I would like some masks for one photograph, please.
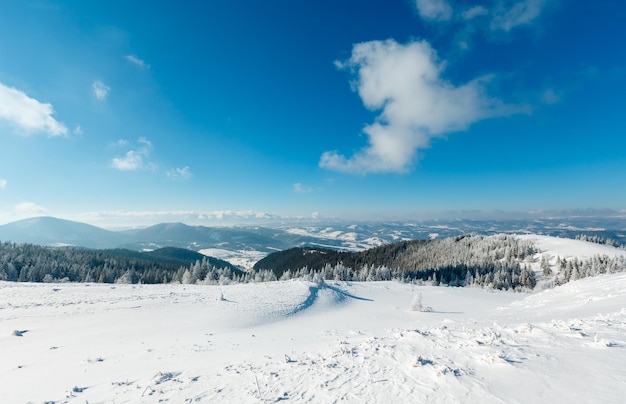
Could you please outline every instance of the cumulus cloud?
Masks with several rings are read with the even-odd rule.
[[[65,125],[53,118],[54,110],[51,104],[47,103],[42,103],[35,99],[29,97],[24,93],[12,87],[6,86],[0,82],[0,119],[5,120],[22,131],[26,134],[38,132],[42,132],[52,136],[67,136],[68,130]]]
[[[135,55],[130,54],[132,55],[126,55],[125,58],[130,62],[142,69],[145,69],[150,67],[146,62]]]
[[[99,100],[105,100],[107,97],[110,91],[110,87],[106,85],[106,84],[99,80],[95,80],[92,84],[92,91],[95,97]]]
[[[5,189],[8,183],[9,182],[5,179],[0,179],[0,190]]]
[[[516,27],[530,23],[540,16],[546,3],[546,0],[521,0],[509,6],[510,2],[499,2],[495,10],[493,19],[491,24],[491,28],[497,30],[503,30],[507,32]]]
[[[321,157],[319,165],[324,168],[348,173],[393,172],[406,172],[410,167],[418,150],[429,147],[431,139],[451,132],[465,130],[473,123],[482,119],[517,112],[516,108],[504,105],[499,99],[486,95],[485,84],[490,78],[482,77],[457,86],[441,77],[445,63],[439,61],[434,51],[426,41],[414,41],[404,45],[391,40],[367,42],[355,45],[350,59],[337,65],[350,71],[356,76],[352,86],[358,93],[367,109],[381,111],[374,123],[365,126],[363,132],[367,135],[368,145],[349,158],[336,151],[327,151]]]
[[[313,188],[309,186],[299,182],[293,184],[293,188],[294,192],[299,193],[309,193],[313,191]]]
[[[152,148],[152,144],[145,136],[138,139],[136,147],[132,150],[127,151],[124,156],[114,158],[109,162],[112,168],[122,171],[133,171],[143,169],[155,169],[156,165],[149,161],[149,155]],[[124,140],[120,140],[114,144],[120,146],[125,146],[129,143]]]
[[[192,176],[189,166],[186,166],[182,168],[175,168],[167,171],[166,173],[167,177],[173,180],[189,180]]]
[[[32,202],[22,202],[16,205],[15,206],[15,210],[20,213],[23,214],[42,214],[47,212],[49,211],[45,208]]]
[[[141,152],[133,151],[129,151],[122,157],[113,158],[111,161],[111,166],[116,169],[123,171],[129,171],[136,170],[142,168],[144,164],[143,159],[143,155]]]
[[[416,0],[417,9],[421,17],[428,20],[439,21],[445,21],[450,20],[453,14],[453,10],[450,4],[445,0]]]

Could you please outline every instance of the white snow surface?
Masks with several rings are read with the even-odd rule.
[[[612,258],[621,255],[626,256],[626,250],[620,249],[610,246],[579,240],[532,234],[526,235],[517,235],[519,239],[530,240],[535,244],[541,255],[546,254],[550,258],[554,258],[558,257],[568,259],[575,257],[581,260],[591,259],[594,256],[601,256],[605,255]]]
[[[626,393],[626,274],[614,274],[580,280],[533,294],[488,291],[482,289],[421,286],[391,282],[350,283],[340,282],[315,283],[296,281],[220,286],[180,285],[32,284],[0,282],[0,403],[82,403],[225,402],[250,403],[265,402],[444,403],[505,403],[586,402],[621,403]],[[540,257],[588,259],[595,255],[626,255],[626,251],[587,242],[536,235],[517,236],[533,240],[539,251],[532,265],[538,268]],[[419,293],[423,312],[411,310]],[[215,249],[209,252],[227,259],[229,251]]]
[[[583,402],[622,403],[626,391],[626,274],[614,274],[580,280],[535,294],[492,292],[482,289],[421,286],[391,282],[352,283],[330,282],[320,284],[298,281],[223,286],[173,285],[35,284],[0,282],[0,403],[121,403],[192,402],[221,403],[296,402],[329,403],[342,401],[354,403],[536,403]],[[433,311],[411,311],[410,306],[419,292],[423,308]]]

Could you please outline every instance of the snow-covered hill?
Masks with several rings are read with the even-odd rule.
[[[535,294],[491,292],[481,289],[420,286],[390,282],[320,284],[298,281],[222,286],[178,285],[31,284],[0,282],[0,396],[3,403],[54,403],[259,402],[403,402],[514,403],[585,402],[622,403],[626,389],[626,274],[614,274],[580,280]],[[419,312],[409,310],[417,292],[432,311]]]
[[[542,279],[543,275],[541,266],[541,262],[545,260],[553,274],[559,274],[562,270],[559,261],[566,261],[576,260],[582,262],[591,260],[595,257],[622,258],[626,259],[626,250],[605,245],[579,240],[532,234],[517,236],[519,239],[532,241],[537,251],[533,261],[530,265],[535,272],[538,279]],[[552,283],[551,279],[548,286]]]
[[[391,282],[352,283],[291,281],[228,286],[166,285],[38,284],[0,282],[0,401],[11,403],[34,402],[252,402],[269,401],[318,402],[524,402],[621,402],[626,393],[626,274],[610,274],[571,282],[533,294],[487,291],[482,289],[421,286]],[[556,273],[557,259],[584,260],[597,256],[625,256],[626,251],[588,242],[535,235],[517,236],[534,242],[538,251],[529,263],[540,273],[540,260],[547,260]],[[425,311],[410,310],[419,294]]]
[[[532,241],[535,245],[539,252],[537,258],[544,255],[551,260],[558,257],[568,259],[575,257],[581,260],[585,260],[600,255],[605,255],[612,258],[621,255],[626,257],[626,250],[620,249],[610,246],[585,241],[541,235],[531,234],[516,236],[523,239]]]

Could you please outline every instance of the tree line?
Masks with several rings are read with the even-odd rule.
[[[575,236],[576,240],[586,241],[598,244],[611,246],[617,248],[626,249],[626,246],[622,245],[622,244],[615,240],[610,238],[606,238],[596,235],[579,234]]]
[[[74,247],[50,247],[27,244],[19,244],[8,242],[0,242],[0,280],[24,282],[57,282],[142,283],[146,284],[180,282],[201,276],[203,281],[207,274],[219,278],[225,276],[236,279],[246,276],[244,272],[225,261],[203,256],[198,253],[182,249],[168,248],[148,253],[120,249],[114,250],[96,250]]]
[[[472,286],[506,290],[531,290],[539,283],[531,265],[537,252],[532,241],[505,235],[488,236],[478,235],[466,235],[442,239],[403,241],[359,252],[352,252],[310,247],[295,248],[271,254],[257,263],[252,271],[243,271],[227,262],[204,256],[189,250],[167,248],[149,254],[126,250],[95,250],[72,247],[47,247],[28,244],[0,243],[0,281],[39,282],[62,282],[219,284],[257,282],[294,279],[320,279],[347,281],[384,281],[391,280],[452,286]],[[586,260],[557,258],[552,266],[545,254],[539,262],[541,286],[548,287],[591,276],[626,271],[626,256],[596,256]]]
[[[531,241],[518,239],[508,235],[489,236],[473,235],[466,235],[441,239],[404,241],[359,252],[336,251],[328,249],[312,248],[296,248],[272,254],[255,264],[255,270],[267,269],[272,270],[279,279],[309,277],[319,272],[324,278],[347,281],[362,281],[397,280],[408,282],[422,281],[431,282],[436,285],[463,286],[482,286],[508,290],[533,289],[536,284],[535,275],[528,265],[521,265],[526,260],[531,260],[536,251]]]

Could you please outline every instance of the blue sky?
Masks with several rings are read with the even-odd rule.
[[[52,215],[107,226],[179,221],[202,224],[237,217],[244,219],[265,213],[282,217],[330,217],[368,220],[436,217],[444,212],[565,210],[570,209],[626,209],[626,53],[624,49],[626,6],[622,1],[525,0],[249,1],[93,1],[11,0],[0,2],[0,223],[38,215]]]

